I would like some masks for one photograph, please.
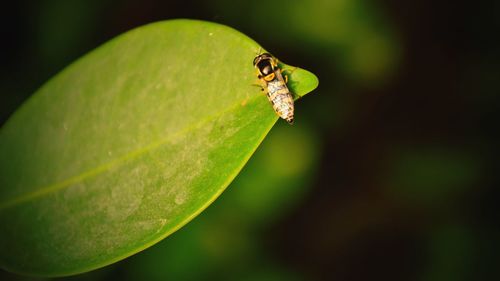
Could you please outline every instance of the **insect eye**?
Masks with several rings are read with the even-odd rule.
[[[267,75],[271,73],[272,73],[272,67],[270,65],[266,65],[262,70],[262,74]]]
[[[255,57],[253,61],[253,65],[255,66],[260,58],[260,56],[256,56],[258,57]]]
[[[260,56],[264,59],[270,59],[273,57],[268,53],[264,53]]]
[[[258,63],[258,67],[261,74],[265,75],[269,74],[273,72],[273,69],[269,61],[265,60]]]

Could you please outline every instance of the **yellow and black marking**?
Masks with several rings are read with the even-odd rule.
[[[258,76],[267,94],[267,96],[272,105],[274,110],[278,116],[286,120],[289,124],[293,124],[294,120],[294,104],[293,97],[286,84],[288,78],[282,74],[282,70],[278,65],[278,60],[268,53],[264,53],[255,57],[253,64],[257,71]]]

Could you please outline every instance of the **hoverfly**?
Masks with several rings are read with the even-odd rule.
[[[282,70],[278,65],[278,61],[275,57],[268,53],[263,53],[256,56],[253,62],[254,67],[257,69],[258,77],[262,84],[263,89],[266,93],[268,98],[271,103],[276,114],[283,119],[285,119],[289,124],[293,124],[294,120],[294,102],[293,97],[286,84],[287,82],[287,76],[282,74]]]

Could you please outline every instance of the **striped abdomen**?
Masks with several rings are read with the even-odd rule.
[[[271,103],[272,103],[274,111],[282,118],[286,120],[288,123],[292,124],[294,119],[294,103],[293,98],[285,83],[284,79],[278,79],[282,76],[280,75],[271,81],[267,82],[268,98]]]

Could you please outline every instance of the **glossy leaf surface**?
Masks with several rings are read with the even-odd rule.
[[[212,23],[188,20],[172,20],[143,26],[117,37],[78,60],[48,82],[20,107],[0,130],[0,263],[5,270],[32,275],[49,276],[70,275],[95,269],[120,260],[152,245],[186,224],[210,204],[229,184],[245,164],[277,119],[266,97],[256,85],[256,77],[252,62],[261,47],[248,37],[228,27]],[[314,75],[297,67],[289,75],[289,87],[298,97],[312,91],[319,83]]]

